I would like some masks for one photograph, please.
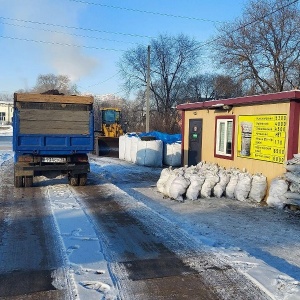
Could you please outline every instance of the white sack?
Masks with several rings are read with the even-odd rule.
[[[203,184],[205,180],[205,178],[203,175],[197,174],[193,174],[189,177],[190,183],[190,184],[186,192],[186,197],[191,200],[196,200],[198,197],[201,190]]]
[[[219,180],[219,176],[217,174],[210,172],[205,173],[206,177],[205,181],[202,186],[201,191],[201,197],[205,198],[209,198],[211,195],[213,187],[216,185]]]
[[[227,185],[225,190],[225,194],[227,198],[234,198],[234,194],[235,188],[238,182],[238,174],[235,173],[230,175],[230,179]]]
[[[123,135],[119,137],[119,159],[124,160],[125,160],[125,155],[126,139],[126,135]]]
[[[157,182],[157,188],[159,192],[164,194],[165,190],[165,187],[167,182],[170,175],[173,174],[173,170],[170,168],[166,168],[162,170],[161,173],[159,180]]]
[[[169,193],[172,183],[177,176],[178,175],[174,172],[172,172],[169,176],[166,182],[165,183],[163,193],[166,197],[170,197],[170,193]]]
[[[283,209],[285,205],[286,201],[287,198],[283,197],[285,196],[273,196],[269,195],[267,198],[267,201],[266,201],[269,206],[278,208],[279,209]]]
[[[290,172],[286,172],[288,173],[285,173],[286,180],[289,180],[287,181],[292,182],[300,184],[300,175],[296,173]]]
[[[289,165],[285,165],[285,168],[289,171],[293,172],[300,173],[300,165],[298,164],[287,164]]]
[[[299,193],[291,192],[290,193],[289,191],[285,193],[284,196],[289,199],[295,199],[300,200],[300,195]]]
[[[267,188],[267,179],[264,175],[260,174],[254,174],[252,177],[252,182],[251,189],[249,195],[249,199],[253,200],[257,202],[261,202],[264,198],[266,194]]]
[[[181,143],[173,143],[171,144],[165,144],[164,146],[163,161],[165,165],[170,166],[177,167],[181,165]]]
[[[178,174],[172,182],[169,191],[170,198],[180,201],[183,201],[183,196],[182,196],[186,191],[186,190],[190,183],[190,181],[183,176]]]
[[[132,137],[131,138],[131,143],[130,154],[130,158],[131,162],[136,163],[137,158],[138,142],[140,139],[138,137],[134,136]]]
[[[161,167],[162,165],[163,146],[163,142],[160,140],[144,141],[140,140],[138,141],[137,156],[136,163],[139,165],[154,167]]]
[[[251,184],[252,178],[250,174],[246,172],[244,173],[245,172],[238,174],[238,181],[234,191],[234,195],[237,200],[242,201],[246,201],[246,198],[247,200],[251,188]]]
[[[285,203],[286,204],[290,204],[295,205],[300,207],[300,199],[298,199],[286,198]]]
[[[269,196],[268,196],[266,201],[268,205],[282,209],[286,200],[286,198],[284,195],[287,191],[288,190],[288,186],[287,182],[283,179],[279,177],[274,179],[273,179],[270,185]]]
[[[218,183],[217,183],[213,189],[213,193],[215,197],[221,198],[221,197],[224,193],[227,185],[230,179],[230,177],[228,173],[224,170],[220,170],[218,174],[220,179]]]
[[[296,183],[294,183],[292,182],[289,187],[289,189],[291,192],[300,193],[300,184]]]

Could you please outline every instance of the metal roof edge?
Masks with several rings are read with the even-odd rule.
[[[292,100],[300,100],[300,90],[295,89],[295,90],[286,91],[274,93],[254,95],[241,97],[224,99],[212,100],[207,101],[203,102],[185,103],[177,105],[176,109],[181,110],[205,109],[221,107],[222,105],[235,106],[240,106],[257,104],[275,102],[282,102]]]

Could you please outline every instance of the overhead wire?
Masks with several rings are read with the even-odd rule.
[[[115,9],[130,11],[135,12],[148,14],[157,15],[165,17],[179,18],[184,19],[198,21],[206,22],[219,23],[227,23],[224,21],[212,20],[208,19],[192,17],[187,16],[170,14],[144,10],[134,9],[126,7],[122,7],[110,5],[99,3],[91,2],[80,0],[68,0],[68,1],[80,3],[90,5],[98,6]]]
[[[16,21],[20,22],[29,23],[43,25],[57,27],[71,29],[87,31],[96,32],[106,33],[111,34],[129,36],[133,37],[146,38],[155,38],[152,36],[142,35],[129,33],[115,32],[108,31],[95,29],[91,28],[87,28],[81,27],[72,26],[57,24],[43,22],[28,20],[11,18],[0,16],[0,20],[1,19]]]
[[[57,27],[69,29],[81,30],[86,31],[107,33],[111,34],[129,36],[136,37],[151,38],[155,37],[145,35],[141,35],[128,33],[117,32],[113,32],[95,29],[56,24],[35,21],[29,20],[17,19],[0,16],[0,19],[9,20],[27,23]],[[92,5],[96,5],[116,9],[120,9],[124,10],[163,16],[168,17],[188,19],[198,21],[204,21],[216,23],[225,23],[227,22],[216,21],[185,16],[162,13],[143,10],[133,9],[129,8],[103,4],[79,0],[70,0],[68,1]],[[97,47],[64,43],[52,42],[45,41],[13,37],[7,36],[0,36],[2,38],[31,42],[47,44],[59,45],[72,47],[94,49],[101,50],[116,51],[120,51],[124,52],[125,50],[101,47]],[[239,31],[241,29],[251,25],[293,4],[294,4],[300,0],[295,0],[290,3],[288,3],[277,9],[257,19],[243,25],[233,30],[233,32]],[[213,43],[220,39],[222,37],[217,37],[217,38],[201,44],[192,50],[193,51]],[[97,85],[105,82],[116,76],[119,72],[105,80],[99,83],[89,86],[89,87]],[[96,37],[90,37],[82,35],[70,34],[75,36],[91,38],[95,38]],[[51,32],[62,33],[62,32],[53,31],[46,29],[37,29]],[[18,26],[18,25],[9,24],[9,25]],[[96,38],[97,39],[103,39],[101,38]]]
[[[94,39],[99,40],[103,40],[111,42],[123,43],[132,44],[136,45],[137,43],[125,41],[115,40],[104,38],[99,37],[82,35],[68,32],[59,31],[42,28],[39,28],[28,26],[18,24],[14,24],[0,21],[0,24],[3,24],[11,26],[20,27],[29,29],[38,30],[46,32],[50,32],[54,33],[65,34],[74,36],[79,37]]]
[[[106,79],[95,84],[93,84],[85,87],[88,88],[99,85],[100,84],[104,83],[108,81],[116,76],[121,72],[119,70],[118,72]]]
[[[22,41],[40,43],[45,44],[49,44],[56,45],[73,47],[80,48],[94,49],[98,50],[117,51],[125,52],[126,50],[117,49],[101,47],[88,46],[82,45],[72,44],[55,42],[51,42],[47,41],[37,40],[22,38],[12,37],[8,36],[4,36],[0,35],[0,38],[4,38],[14,40],[18,40]]]

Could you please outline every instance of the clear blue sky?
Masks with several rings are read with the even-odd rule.
[[[205,42],[216,34],[216,27],[224,22],[231,22],[241,15],[247,0],[100,0],[0,0],[0,62],[0,93],[12,93],[17,90],[31,88],[35,85],[38,75],[50,73],[68,75],[78,86],[80,91],[100,95],[114,93],[123,97],[121,81],[117,74],[118,70],[116,65],[124,51],[134,47],[138,44],[148,45],[150,39],[164,33],[175,35],[182,33],[194,38],[200,42]],[[183,16],[174,17],[166,15]]]

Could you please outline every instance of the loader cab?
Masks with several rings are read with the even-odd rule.
[[[109,109],[102,109],[102,124],[105,124],[110,125],[115,123],[119,124],[120,122],[121,115],[121,111],[118,109],[110,108],[112,109],[107,108]]]

